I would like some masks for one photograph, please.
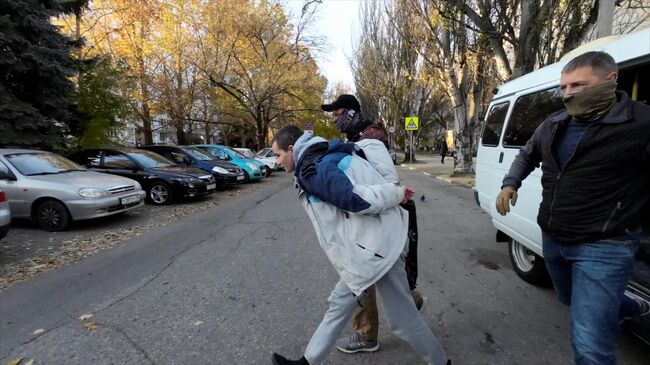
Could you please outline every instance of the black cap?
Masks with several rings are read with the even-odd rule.
[[[352,95],[346,94],[341,94],[333,103],[321,105],[321,109],[327,112],[330,112],[341,108],[346,109],[351,109],[360,112],[360,105],[356,97]]]

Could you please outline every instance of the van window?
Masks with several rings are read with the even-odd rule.
[[[510,103],[508,102],[493,105],[488,114],[484,127],[481,142],[483,146],[496,146],[498,145],[508,109]]]
[[[619,71],[618,84],[618,89],[626,92],[632,100],[638,101],[650,105],[650,84],[647,80],[647,76],[650,72],[650,62],[626,68]]]
[[[505,131],[503,143],[504,147],[517,148],[524,146],[531,137],[538,126],[551,114],[564,108],[559,87],[552,88],[519,97],[515,102],[511,116]]]

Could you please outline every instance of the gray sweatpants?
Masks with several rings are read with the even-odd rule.
[[[440,343],[428,327],[416,307],[410,292],[404,266],[404,258],[400,257],[390,270],[375,285],[386,320],[393,333],[405,341],[431,364],[436,365],[444,365],[447,361],[447,356]],[[310,365],[319,365],[325,360],[334,344],[348,323],[357,305],[359,297],[355,297],[345,283],[338,281],[328,300],[329,307],[322,321],[309,342],[304,355]]]

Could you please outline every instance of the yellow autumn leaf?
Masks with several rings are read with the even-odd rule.
[[[87,320],[83,321],[83,323],[84,327],[89,331],[94,331],[97,329],[97,325],[96,322],[90,320]]]
[[[16,365],[20,364],[23,358],[24,357],[18,357],[20,358],[15,358],[10,360],[5,364],[7,365]]]
[[[38,329],[32,332],[34,333],[31,334],[35,335],[38,335],[44,333],[45,331],[45,329],[41,328],[39,329]]]
[[[31,359],[26,363],[23,365],[35,365],[35,361],[34,359]]]

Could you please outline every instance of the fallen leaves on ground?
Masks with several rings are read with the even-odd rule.
[[[86,237],[79,235],[70,240],[65,241],[63,245],[53,252],[21,261],[0,266],[0,293],[13,284],[93,255],[100,251],[114,246],[133,237],[190,216],[214,207],[231,198],[243,196],[260,189],[265,185],[265,180],[258,183],[234,187],[229,191],[222,191],[194,202],[186,202],[175,205],[162,207],[149,205],[127,213],[128,214],[151,214],[151,218],[147,223],[110,230],[100,227]],[[51,242],[53,237],[46,238]]]

